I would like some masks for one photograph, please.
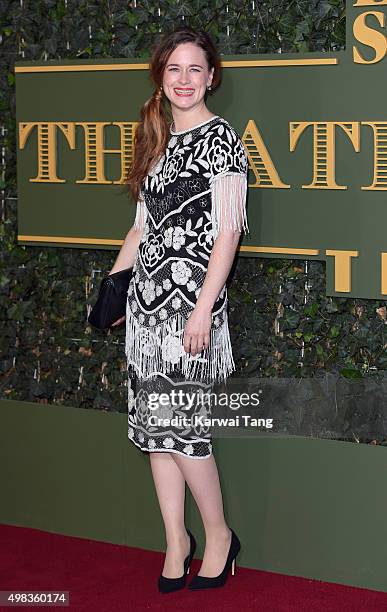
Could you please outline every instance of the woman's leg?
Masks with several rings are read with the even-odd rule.
[[[197,459],[186,457],[173,453],[172,458],[180,469],[188,485],[197,504],[203,521],[206,537],[206,545],[203,559],[199,575],[211,577],[218,576],[223,569],[227,558],[231,541],[231,532],[225,520],[220,481],[216,463],[213,455],[205,459]]]
[[[180,577],[183,572],[184,560],[190,550],[190,540],[185,527],[184,511],[185,493],[185,479],[180,469],[168,452],[160,452],[152,451],[150,455],[150,463],[161,512],[164,521],[167,545],[166,555],[162,575],[168,578]]]

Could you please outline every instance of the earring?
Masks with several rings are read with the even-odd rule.
[[[211,90],[212,89],[210,84],[207,88],[209,90]]]
[[[162,99],[163,91],[162,84],[156,92],[155,95],[156,100],[160,100]]]

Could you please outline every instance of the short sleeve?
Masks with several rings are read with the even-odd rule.
[[[147,219],[147,209],[145,200],[141,191],[137,203],[136,214],[133,226],[137,229],[140,230],[144,229],[145,224]]]
[[[242,142],[237,133],[231,128],[222,125],[216,134],[209,142],[210,176],[209,180],[211,188],[211,198],[212,202],[211,213],[214,237],[215,239],[221,230],[232,230],[249,233],[246,205],[248,181],[248,165],[247,156]]]

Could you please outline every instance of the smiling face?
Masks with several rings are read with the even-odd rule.
[[[207,87],[211,84],[213,76],[213,68],[209,71],[206,57],[202,48],[192,43],[182,43],[176,47],[169,57],[164,70],[163,77],[163,88],[164,92],[171,104],[172,110],[183,111],[196,111],[205,108],[204,98]]]

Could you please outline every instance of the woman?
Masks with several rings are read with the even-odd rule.
[[[167,549],[159,586],[160,592],[170,592],[183,587],[197,545],[192,533],[184,527],[185,482],[189,486],[200,511],[206,533],[206,546],[200,571],[189,584],[190,589],[208,588],[223,585],[240,549],[239,539],[226,523],[219,477],[212,450],[210,430],[194,420],[195,415],[210,414],[208,401],[190,408],[187,401],[173,402],[171,392],[180,390],[188,396],[204,399],[216,380],[225,380],[234,369],[227,317],[227,291],[225,285],[242,231],[248,231],[245,205],[246,201],[248,164],[243,145],[238,135],[225,119],[210,112],[205,103],[207,92],[216,90],[220,83],[220,59],[207,33],[186,27],[163,36],[152,54],[150,73],[157,89],[141,110],[141,120],[136,131],[134,160],[127,183],[137,204],[136,217],[110,273],[135,265],[128,293],[126,320],[126,353],[128,361],[129,385],[128,436],[139,448],[150,453],[150,462],[166,533]],[[135,377],[137,382],[135,399],[131,383]],[[167,393],[167,404],[161,401],[161,393]],[[178,423],[173,425],[170,420],[179,415]],[[152,407],[148,401],[150,397],[157,398]],[[174,120],[170,125],[168,111]]]

